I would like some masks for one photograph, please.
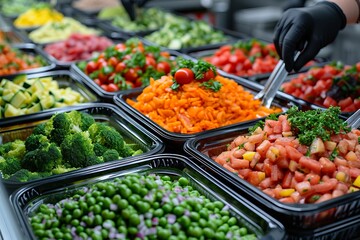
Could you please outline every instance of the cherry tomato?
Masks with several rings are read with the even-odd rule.
[[[89,61],[86,66],[86,70],[85,68],[86,74],[90,74],[96,70],[97,70],[98,67],[97,63],[93,61]]]
[[[110,59],[108,61],[108,65],[115,67],[116,67],[119,61],[118,60],[116,57],[110,57]]]
[[[109,83],[107,87],[107,91],[112,92],[114,92],[119,91],[119,87],[115,84],[113,83]]]
[[[149,56],[146,56],[146,61],[145,66],[147,67],[152,66],[154,69],[156,66],[156,61],[153,57]]]
[[[164,74],[168,74],[170,72],[171,68],[169,63],[164,61],[163,62],[159,62],[156,67],[156,70],[159,72],[164,72]]]
[[[101,84],[100,86],[103,90],[108,91],[108,85],[106,84]]]
[[[188,68],[181,68],[175,72],[174,77],[176,81],[180,84],[185,84],[189,83],[194,80],[194,74],[192,70]]]
[[[135,68],[130,68],[124,75],[125,79],[129,81],[134,81],[138,78],[138,74]]]
[[[125,70],[126,68],[126,64],[124,62],[120,62],[116,65],[115,70],[115,72],[119,73]]]
[[[115,47],[116,50],[120,51],[124,51],[126,49],[126,45],[123,43],[118,43]]]
[[[203,82],[208,81],[211,79],[213,79],[215,76],[214,72],[210,69],[209,70],[205,72],[203,78],[202,77],[199,81]]]

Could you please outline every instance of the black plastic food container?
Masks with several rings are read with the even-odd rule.
[[[11,196],[11,202],[20,221],[25,234],[31,239],[35,238],[28,220],[28,216],[32,214],[38,207],[42,203],[47,203],[56,202],[77,189],[91,185],[101,181],[106,181],[125,176],[131,173],[168,175],[175,180],[181,177],[187,178],[191,186],[207,197],[214,200],[219,200],[228,205],[231,213],[234,216],[246,227],[260,239],[275,239],[280,240],[284,238],[284,231],[282,225],[278,222],[270,217],[251,202],[241,196],[237,195],[230,189],[215,178],[194,164],[187,158],[183,156],[171,154],[157,154],[157,155],[141,157],[127,163],[119,162],[107,167],[99,167],[96,171],[90,170],[70,175],[66,178],[49,180],[41,183],[32,184],[20,189]]]
[[[150,155],[163,152],[164,148],[163,142],[158,138],[135,122],[122,111],[113,104],[99,103],[89,103],[70,107],[57,109],[56,111],[50,111],[35,115],[36,114],[15,118],[10,121],[0,122],[0,138],[2,144],[17,139],[25,140],[32,132],[33,128],[39,124],[50,119],[53,114],[61,112],[69,112],[72,110],[82,111],[91,115],[95,118],[95,121],[105,122],[116,129],[123,137],[126,142],[131,144],[135,144],[137,148],[144,152],[138,156],[146,155]],[[25,182],[16,182],[0,178],[9,192],[9,193],[22,186],[35,182],[41,182],[45,180],[58,179],[65,179],[73,175],[95,171],[102,167],[109,167],[118,161],[125,163],[137,156],[132,157],[127,157],[122,159],[99,164],[76,170],[62,174],[52,176],[38,180],[36,180]]]
[[[271,197],[245,180],[232,173],[213,160],[212,157],[216,156],[227,149],[227,144],[230,144],[238,135],[248,135],[248,127],[240,126],[233,128],[202,135],[187,141],[184,146],[184,151],[191,156],[193,160],[205,167],[208,171],[212,172],[221,178],[222,181],[226,182],[236,189],[237,193],[245,197],[250,199],[272,216],[284,224],[285,228],[297,232],[299,235],[304,229],[310,231],[333,224],[332,226],[342,220],[347,219],[353,216],[357,216],[360,212],[360,192],[351,193],[316,204],[285,204]]]
[[[31,74],[28,74],[27,77],[29,79],[37,78],[52,77],[54,81],[58,82],[59,88],[65,88],[69,87],[73,90],[80,93],[80,94],[84,99],[84,103],[97,102],[99,100],[94,92],[90,90],[79,80],[77,76],[70,72],[65,70],[59,70],[55,71],[51,71]],[[34,113],[31,115],[47,112],[52,112],[59,108],[52,108],[50,109],[46,109],[39,112]],[[5,121],[10,122],[14,121],[12,119],[19,117],[18,116],[14,117],[0,119],[0,122]],[[17,75],[16,75],[9,78],[5,78],[12,81]]]
[[[17,49],[26,54],[28,54],[34,56],[39,56],[45,61],[46,65],[41,67],[29,69],[21,71],[16,72],[15,74],[5,75],[0,75],[0,78],[3,78],[19,74],[24,74],[37,73],[51,70],[55,69],[56,66],[54,62],[53,62],[48,58],[46,53],[41,49],[35,45],[30,43],[25,43],[23,44],[10,44],[11,48],[13,48]]]
[[[9,43],[12,44],[17,44],[27,42],[28,40],[27,38],[17,31],[8,29],[10,30],[2,29],[4,30],[0,30],[0,35],[2,35],[4,40]]]
[[[176,152],[177,153],[183,153],[183,145],[187,140],[206,133],[210,133],[219,130],[223,130],[237,126],[248,126],[252,125],[254,121],[257,121],[257,119],[245,121],[230,125],[219,128],[209,130],[202,132],[191,134],[184,134],[171,132],[165,129],[143,114],[131,106],[126,102],[127,99],[131,99],[135,101],[137,97],[141,94],[143,89],[135,89],[134,91],[115,95],[114,100],[115,104],[117,105],[125,111],[131,116],[157,135],[161,137],[165,143],[167,150]],[[294,104],[293,103],[284,98],[280,98],[275,96],[272,106],[280,107],[285,111]],[[247,82],[246,80],[238,79],[236,82],[244,87],[245,90],[249,91],[255,95],[260,91],[260,88],[256,88],[256,85]],[[224,75],[224,77],[230,77]]]
[[[71,66],[70,71],[76,74],[82,81],[85,84],[97,94],[99,98],[100,98],[106,102],[108,102],[112,103],[113,101],[114,96],[121,93],[129,93],[140,90],[138,89],[143,89],[143,87],[139,88],[135,88],[127,90],[122,90],[115,92],[111,92],[107,91],[102,88],[92,79],[81,70],[76,64],[77,63],[73,63]],[[188,58],[187,56],[172,50],[163,50],[169,52],[172,59],[174,59],[178,57]]]

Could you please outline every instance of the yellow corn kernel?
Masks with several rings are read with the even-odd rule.
[[[290,131],[286,132],[282,132],[282,136],[284,137],[288,137],[292,136],[292,132]]]
[[[347,180],[347,174],[344,172],[340,171],[336,173],[336,179],[341,182],[346,182]],[[360,178],[359,180],[359,185],[360,183]]]
[[[357,176],[357,177],[353,183],[353,185],[360,188],[360,176]]]
[[[258,172],[258,177],[260,181],[264,180],[266,176],[265,177],[265,172]]]
[[[280,152],[280,150],[279,149],[275,147],[271,147],[271,151],[277,158],[279,156]]]
[[[287,197],[291,196],[292,193],[295,192],[295,189],[289,188],[291,189],[282,189],[280,192],[280,196],[283,197]]]
[[[250,151],[248,151],[243,154],[243,159],[245,160],[252,161],[256,153],[257,152]]]

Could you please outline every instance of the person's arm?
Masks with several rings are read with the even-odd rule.
[[[347,22],[348,24],[355,23],[359,22],[360,12],[360,1],[358,0],[329,0],[329,2],[333,2],[335,3],[341,8],[347,19]]]
[[[334,41],[339,31],[343,29],[348,24],[358,22],[360,12],[360,8],[356,2],[360,0],[330,0],[320,2],[312,6],[300,8],[294,8],[287,10],[279,21],[275,29],[274,36],[274,43],[278,53],[285,63],[287,71],[296,70],[294,71],[299,71],[306,63],[314,58],[322,48]],[[300,51],[301,53],[295,62],[294,61],[295,51]]]

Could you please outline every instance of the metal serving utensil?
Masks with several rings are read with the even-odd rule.
[[[356,129],[360,127],[360,109],[359,109],[349,117],[346,121],[346,122],[350,128],[351,127],[352,129]]]
[[[263,88],[254,98],[257,99],[262,99],[262,103],[265,107],[270,108],[277,91],[288,75],[288,73],[286,69],[285,68],[285,63],[280,59],[277,64]],[[294,59],[296,60],[300,54],[298,51],[295,55]]]

